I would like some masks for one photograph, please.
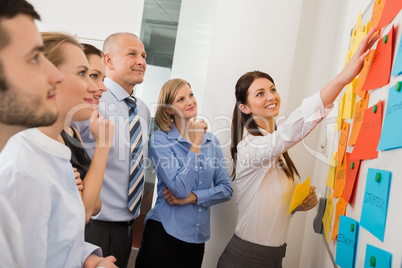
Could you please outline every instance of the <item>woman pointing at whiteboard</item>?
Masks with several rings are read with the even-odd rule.
[[[375,30],[373,28],[362,41],[358,49],[341,72],[321,90],[310,97],[303,100],[302,105],[292,113],[286,121],[277,128],[275,118],[279,113],[281,100],[276,88],[274,81],[268,74],[257,71],[245,73],[237,82],[235,91],[236,99],[232,122],[232,139],[231,154],[234,161],[234,168],[233,173],[237,188],[238,218],[235,233],[222,254],[218,264],[218,268],[254,267],[275,268],[282,267],[282,260],[286,252],[286,239],[290,218],[288,211],[293,192],[299,181],[299,176],[296,168],[288,155],[286,151],[302,140],[326,115],[330,111],[325,107],[332,107],[333,102],[344,87],[352,81],[362,68],[364,60],[370,52],[370,47],[379,39],[377,34],[373,37]],[[292,212],[310,210],[318,203],[313,186],[309,195],[302,204]]]

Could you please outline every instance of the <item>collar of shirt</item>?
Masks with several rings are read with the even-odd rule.
[[[71,152],[69,148],[63,144],[58,141],[51,138],[36,128],[32,128],[24,131],[20,132],[20,135],[24,137],[31,142],[31,143],[45,152],[51,155],[69,160],[70,160],[71,156]]]
[[[176,140],[177,140],[180,142],[185,142],[190,143],[190,142],[180,135],[180,134],[174,123],[173,122],[173,127],[169,130],[167,134],[169,139]],[[210,132],[206,132],[204,136],[204,138],[202,144],[206,143],[207,141],[212,140],[212,135]]]
[[[109,78],[107,77],[105,77],[104,82],[105,85],[108,90],[111,94],[115,96],[115,98],[119,101],[125,101],[123,100],[130,96],[129,95],[126,90],[117,83]],[[137,101],[137,100],[134,95],[134,89],[133,92],[131,96]]]

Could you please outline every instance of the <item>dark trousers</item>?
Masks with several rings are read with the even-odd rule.
[[[123,222],[108,222],[96,220],[91,220],[86,226],[86,241],[96,245],[102,248],[103,255],[104,257],[112,255],[117,259],[115,265],[121,268],[125,268],[127,266],[131,251],[133,235],[132,230],[132,222],[125,223]]]
[[[148,220],[145,226],[141,243],[141,246],[138,253],[135,266],[137,268],[157,268],[162,267],[167,268],[171,267],[178,268],[197,268],[201,267],[205,248],[205,243],[196,244],[194,243],[188,243],[178,239],[168,234],[163,227],[162,223],[154,220]]]
[[[282,260],[286,253],[286,243],[279,247],[272,247],[260,245],[244,240],[235,235],[234,234],[232,238],[226,247],[219,260],[217,267],[220,268],[242,268],[246,267],[249,268],[282,268]]]

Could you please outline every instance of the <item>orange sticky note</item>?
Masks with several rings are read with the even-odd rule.
[[[335,240],[334,239],[338,234],[339,225],[340,215],[346,216],[345,215],[346,211],[346,207],[347,203],[345,201],[342,197],[339,197],[337,204],[336,203],[335,214],[334,225],[333,225],[331,241]]]
[[[350,126],[350,124],[346,122],[343,122],[343,125],[341,130],[340,135],[338,146],[338,163],[343,160],[346,150],[349,132]]]
[[[342,117],[343,113],[343,111],[345,100],[345,95],[342,95],[342,97],[340,97],[338,107],[338,113],[336,122],[335,127],[335,131],[337,131],[341,129],[343,121]]]
[[[359,102],[356,103],[354,111],[353,121],[352,130],[350,136],[348,145],[351,146],[351,145],[355,145],[359,131],[360,131],[361,125],[363,120],[364,112],[367,109],[370,95],[368,92],[363,100],[362,98]]]
[[[376,27],[376,29],[380,29],[387,25],[392,21],[402,8],[402,1],[400,0],[386,0],[383,6],[381,17]]]
[[[390,76],[392,63],[393,51],[393,37],[394,27],[392,26],[391,30],[384,37],[378,41],[377,46],[373,60],[366,79],[364,84],[361,90],[370,90],[379,88],[388,84]],[[386,39],[386,42],[383,40]]]
[[[383,11],[385,3],[385,0],[375,0],[373,5],[373,9],[370,24],[370,26],[376,28],[377,30],[377,27],[381,18]]]
[[[355,93],[362,99],[364,98],[367,92],[368,91],[362,91],[362,88],[365,82],[374,57],[375,51],[374,49],[371,49],[369,56],[367,56],[364,62],[363,68],[359,74],[356,86],[354,89]]]
[[[357,138],[356,143],[351,156],[352,159],[374,159],[378,157],[377,147],[378,145],[381,133],[383,106],[382,101],[380,101],[375,105],[367,109],[364,113],[363,121]]]
[[[332,189],[334,189],[334,185],[335,181],[337,164],[337,152],[333,152],[332,155],[330,162],[330,165],[327,178],[326,185]]]
[[[338,162],[337,170],[336,175],[334,190],[333,197],[337,197],[342,196],[345,184],[346,174],[346,168],[347,162],[346,155],[345,153],[343,160]],[[339,156],[339,151],[338,154]]]
[[[361,160],[355,160],[350,157],[349,153],[345,153],[348,154],[347,159],[345,187],[344,188],[343,196],[342,196],[346,203],[349,203],[354,192],[354,187],[358,172],[359,172],[360,164]]]
[[[326,240],[329,241],[329,236],[331,229],[333,214],[334,207],[333,205],[333,201],[330,189],[328,192],[328,194],[325,209],[323,219],[322,218],[324,232],[326,237]]]

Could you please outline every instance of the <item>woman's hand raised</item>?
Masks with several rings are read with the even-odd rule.
[[[90,120],[90,130],[95,140],[98,147],[105,148],[105,147],[110,148],[114,137],[114,126],[113,122],[106,119],[103,116],[99,115],[98,107],[94,104],[92,114]]]
[[[350,83],[360,72],[363,67],[364,61],[366,57],[370,54],[370,49],[379,38],[378,32],[375,31],[375,28],[371,28],[367,35],[363,39],[360,44],[357,50],[353,55],[344,68],[338,75],[337,78],[341,83],[345,85]]]
[[[347,64],[339,74],[329,83],[320,91],[320,96],[324,106],[332,104],[344,87],[352,81],[360,72],[363,67],[364,62],[365,58],[369,55],[370,49],[378,39],[379,37],[378,33],[376,33],[373,27],[369,32],[364,38],[361,42],[357,50],[353,55]]]
[[[191,118],[188,123],[188,125],[186,133],[186,139],[190,141],[192,144],[192,148],[191,146],[190,150],[196,153],[199,153],[204,137],[208,127],[205,121],[203,120],[196,122],[195,118]]]

